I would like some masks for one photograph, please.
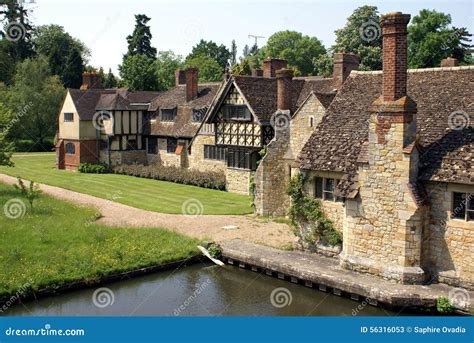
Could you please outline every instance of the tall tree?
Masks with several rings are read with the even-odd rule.
[[[242,55],[243,53],[243,58],[244,58],[250,55],[250,49],[248,45],[246,44],[243,49]]]
[[[157,58],[156,65],[156,75],[158,82],[159,86],[159,90],[167,90],[175,85],[175,70],[182,67],[183,62],[183,58],[179,55],[175,55],[173,51],[169,50],[170,51],[160,51]]]
[[[446,57],[455,57],[463,62],[467,62],[466,58],[472,45],[470,45],[472,35],[464,28],[449,27],[452,21],[450,15],[433,10],[423,9],[419,14],[413,17],[411,25],[408,28],[409,35],[408,36],[409,66],[412,68],[420,68],[435,67],[439,66],[442,59]]]
[[[315,37],[310,37],[295,31],[281,31],[272,35],[268,40],[267,45],[263,48],[267,55],[266,56],[287,59],[289,66],[293,67],[301,73],[301,75],[312,75],[314,71],[313,60],[326,52],[326,51],[322,43]]]
[[[119,68],[120,75],[125,86],[132,90],[139,90],[148,91],[159,90],[159,86],[156,74],[156,66],[155,61],[153,58],[140,54],[136,54],[127,57]]]
[[[237,63],[237,46],[235,40],[232,40],[231,47],[231,49],[230,54],[231,52],[230,59],[230,65],[233,66]]]
[[[112,72],[111,68],[109,68],[109,70],[105,77],[104,82],[103,84],[104,88],[113,88],[117,87],[118,82],[115,76]]]
[[[64,68],[60,77],[63,84],[66,88],[79,88],[82,83],[82,75],[84,68],[83,62],[81,54],[79,50],[73,47],[69,52],[66,58]]]
[[[152,19],[143,14],[135,15],[135,27],[133,33],[127,37],[128,49],[127,53],[124,57],[124,61],[128,56],[141,55],[151,58],[156,58],[156,54],[157,52],[156,48],[152,47],[151,43],[152,35],[150,29],[150,27],[146,24]]]
[[[222,70],[228,66],[229,60],[231,57],[231,53],[223,44],[219,45],[212,41],[199,40],[201,41],[197,45],[193,47],[192,51],[186,58],[186,60],[190,60],[200,56],[212,58],[221,66]]]
[[[376,6],[363,6],[356,9],[348,18],[345,26],[335,31],[336,38],[336,42],[331,48],[332,52],[348,52],[356,54],[360,57],[361,61],[360,65],[360,69],[365,70],[380,70],[382,67],[382,36],[379,21],[379,14]]]
[[[195,67],[199,69],[199,82],[206,82],[221,81],[223,73],[223,69],[217,62],[217,61],[210,57],[201,55],[197,55],[199,56],[193,58],[186,61],[186,67]]]
[[[14,49],[10,51],[11,55],[10,56],[17,62],[34,56],[33,44],[32,44],[31,40],[34,29],[29,19],[29,11],[24,6],[24,2],[15,0],[6,0],[1,2],[0,3],[0,27],[4,27],[4,31],[0,30],[0,36],[14,43]]]

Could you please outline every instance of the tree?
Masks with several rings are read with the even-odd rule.
[[[289,65],[296,68],[303,75],[312,75],[314,71],[313,63],[313,59],[317,58],[322,54],[327,53],[321,42],[315,37],[309,37],[295,31],[281,31],[274,34],[270,37],[264,50],[269,57],[281,58],[287,60]]]
[[[246,44],[243,49],[243,58],[244,58],[250,55],[250,49],[248,45]]]
[[[473,46],[469,44],[471,35],[466,28],[462,28],[448,27],[451,23],[451,16],[434,10],[422,9],[419,14],[413,17],[412,23],[408,28],[409,35],[408,36],[409,64],[410,68],[420,68],[435,67],[439,66],[442,59],[448,57],[454,57],[463,62],[467,62],[466,58],[469,54],[469,49]]]
[[[159,51],[156,63],[156,75],[158,82],[159,86],[159,90],[167,90],[175,85],[175,70],[182,67],[183,62],[182,60],[182,56],[178,55],[175,55],[173,51],[169,50],[170,51]]]
[[[159,85],[156,76],[156,65],[154,59],[141,54],[134,55],[131,55],[127,57],[119,68],[120,75],[123,80],[124,85],[130,89],[136,91],[154,91],[159,90]]]
[[[13,162],[11,161],[11,157],[14,150],[14,144],[6,139],[6,134],[4,133],[0,133],[0,165],[13,166]]]
[[[221,69],[226,68],[231,57],[231,52],[222,44],[218,46],[217,44],[212,41],[206,41],[201,39],[199,43],[193,48],[191,53],[186,57],[186,61],[194,59],[201,56],[206,57],[213,59],[220,65]]]
[[[65,32],[63,27],[58,25],[47,25],[38,27],[33,37],[34,44],[39,55],[44,56],[48,62],[52,74],[59,76],[63,84],[67,88],[79,88],[81,84],[82,74],[85,62],[90,54],[89,49],[80,41],[72,37],[69,33]]]
[[[329,77],[332,75],[333,71],[333,56],[330,54],[323,54],[313,60],[314,70],[314,75]]]
[[[0,81],[8,85],[10,84],[15,71],[15,64],[16,62],[12,55],[11,51],[13,48],[14,43],[6,40],[0,40]]]
[[[0,84],[0,165],[12,166],[13,164],[11,161],[11,156],[14,150],[14,144],[10,141],[7,140],[7,135],[10,123],[12,122],[13,116],[13,112],[1,101],[6,99],[6,88]]]
[[[141,55],[151,58],[156,58],[157,49],[151,46],[152,33],[151,35],[150,27],[145,25],[152,19],[143,14],[135,15],[135,27],[133,33],[127,37],[128,49],[127,53],[124,57],[124,61],[128,56]]]
[[[217,61],[210,57],[206,56],[197,56],[197,57],[190,59],[186,61],[186,67],[195,67],[199,69],[199,82],[208,82],[219,81],[222,79],[223,69],[217,62]]]
[[[40,148],[44,147],[45,139],[54,137],[57,129],[57,115],[64,97],[65,91],[58,77],[51,75],[47,62],[42,59],[28,59],[18,64],[16,75],[13,80],[13,86],[9,89],[8,105],[15,115],[14,122],[8,133],[8,138],[32,140],[36,147]]]
[[[247,75],[251,75],[252,69],[251,65],[250,64],[250,58],[248,57],[246,58],[245,58],[238,64],[233,65],[232,69],[231,70],[232,75],[243,75],[243,76]]]
[[[109,68],[109,71],[106,75],[104,81],[104,85],[103,83],[104,88],[113,88],[117,87],[118,81],[117,83],[117,79],[115,76],[112,72],[111,68]]]
[[[235,40],[232,40],[231,47],[231,49],[230,54],[231,52],[230,59],[230,65],[233,66],[237,63],[237,46]]]
[[[331,47],[331,51],[335,53],[340,52],[346,52],[353,53],[359,56],[361,61],[359,69],[364,70],[378,70],[382,69],[382,36],[380,27],[378,10],[376,6],[363,6],[356,9],[349,17],[345,26],[340,29],[335,31],[336,39],[335,44]]]

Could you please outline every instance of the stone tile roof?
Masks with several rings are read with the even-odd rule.
[[[420,180],[426,180],[474,184],[474,172],[472,168],[474,157],[474,89],[473,85],[474,75],[474,67],[453,67],[410,70],[408,74],[408,94],[416,101],[418,109],[417,122],[419,137],[420,161]],[[366,162],[368,152],[364,146],[368,139],[369,105],[380,96],[382,87],[382,72],[359,72],[352,73],[336,96],[322,121],[315,130],[299,156],[299,161],[301,169],[344,172],[355,176],[357,169],[357,162]],[[462,130],[454,130],[450,128],[454,112],[459,113],[458,120],[471,123]]]
[[[156,112],[156,119],[151,122],[149,131],[151,135],[162,136],[192,138],[197,132],[201,123],[192,122],[192,118],[193,110],[197,110],[201,109],[204,111],[209,107],[221,84],[219,81],[215,83],[204,83],[198,85],[198,97],[190,102],[186,102],[186,85],[180,85],[160,94],[150,103],[149,111]],[[176,109],[176,119],[172,122],[160,122],[159,109]]]
[[[74,89],[68,89],[74,104],[81,120],[91,120],[97,110],[147,110],[150,101],[157,96],[159,92],[140,91],[136,92],[131,92],[126,89],[90,89],[86,90]]]

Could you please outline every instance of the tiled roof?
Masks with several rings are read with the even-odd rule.
[[[420,162],[420,179],[468,184],[474,184],[474,172],[472,168],[474,157],[474,89],[473,85],[474,75],[474,67],[456,67],[452,68],[436,68],[421,70],[410,70],[408,74],[408,93],[417,103],[417,125],[419,136]],[[302,169],[344,172],[355,176],[357,169],[356,163],[367,161],[367,152],[364,143],[368,141],[369,105],[380,96],[382,87],[382,72],[352,72],[333,101],[322,121],[317,127],[300,154],[299,161]],[[457,111],[471,124],[461,130],[450,129],[451,114]]]
[[[221,84],[219,81],[215,83],[204,83],[198,85],[198,97],[190,102],[186,102],[186,85],[180,85],[162,93],[150,103],[149,111],[157,111],[156,120],[150,123],[150,134],[160,136],[167,136],[191,138],[195,135],[200,126],[199,122],[192,122],[192,118],[193,110],[205,109],[210,106],[213,99]],[[159,109],[177,109],[176,117],[173,122],[160,122]]]

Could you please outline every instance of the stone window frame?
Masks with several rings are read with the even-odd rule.
[[[331,202],[335,202],[339,203],[344,202],[343,198],[334,195],[335,190],[340,180],[336,178],[316,176],[314,179],[314,197],[323,201]],[[328,183],[331,180],[333,184],[332,190],[327,189]],[[318,179],[321,180],[321,189],[322,190],[318,191]]]
[[[178,139],[173,137],[167,137],[166,140],[166,147],[167,153],[172,154],[174,154],[176,151],[178,144]]]
[[[223,161],[227,161],[227,150],[225,147],[221,147],[214,145],[204,145],[204,159],[207,160]]]
[[[65,144],[65,153],[69,155],[75,155],[75,144],[71,142],[69,142]]]
[[[74,122],[74,113],[70,112],[65,112],[63,118],[65,123],[66,122]]]
[[[451,219],[455,220],[459,220],[467,222],[474,222],[474,193],[464,192],[458,192],[452,191],[451,212]],[[461,203],[458,205],[455,204],[456,194],[462,197],[464,203]],[[462,211],[463,216],[457,214],[456,213]]]

